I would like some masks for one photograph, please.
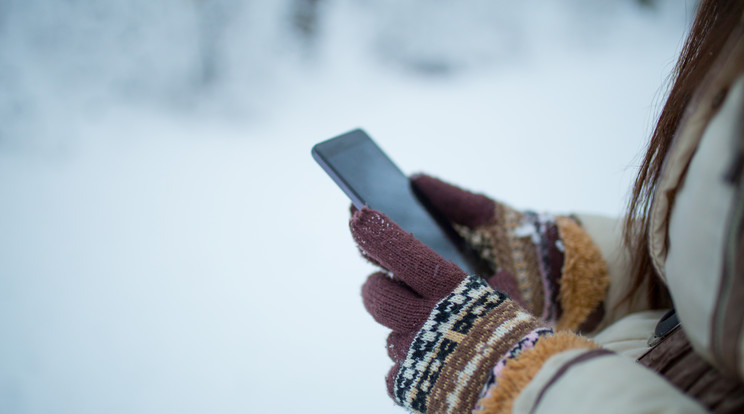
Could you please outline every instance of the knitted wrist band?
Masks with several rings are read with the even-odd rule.
[[[480,398],[484,397],[490,389],[496,386],[506,364],[518,356],[523,352],[534,347],[537,342],[541,337],[551,335],[554,333],[553,329],[541,327],[530,332],[509,350],[498,362],[493,368],[489,379],[481,391]]]
[[[569,332],[560,332],[553,335],[546,335],[539,339],[533,348],[524,351],[505,365],[496,384],[488,389],[485,396],[478,401],[474,412],[485,414],[501,414],[511,413],[514,401],[521,392],[534,377],[548,359],[561,352],[573,349],[596,349],[600,346],[585,338]]]
[[[438,303],[421,329],[416,335],[395,379],[394,392],[397,402],[415,412],[457,413],[470,411],[475,406],[481,386],[488,378],[494,365],[521,338],[538,327],[538,322],[504,295],[493,290],[479,278],[470,276],[463,280],[451,294]]]

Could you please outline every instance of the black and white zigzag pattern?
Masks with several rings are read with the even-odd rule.
[[[507,299],[506,295],[493,290],[479,277],[469,276],[461,282],[453,292],[437,304],[412,343],[407,356],[398,373],[395,382],[395,396],[399,403],[417,412],[426,413],[428,398],[437,379],[442,366],[447,357],[452,354],[458,345],[457,341],[445,337],[449,331],[466,336],[474,325],[475,321],[499,305]]]

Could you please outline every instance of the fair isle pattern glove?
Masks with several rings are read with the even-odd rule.
[[[604,313],[603,302],[609,282],[606,264],[597,247],[575,218],[519,211],[480,194],[475,194],[426,175],[415,175],[411,180],[416,189],[447,219],[451,222],[460,235],[488,262],[494,275],[489,283],[506,292],[533,314],[559,329],[579,330],[585,332],[591,332],[601,320]]]
[[[393,330],[388,339],[388,352],[394,364],[387,377],[388,392],[397,403],[415,412],[454,413],[469,412],[475,408],[480,394],[493,375],[494,367],[504,366],[503,359],[519,356],[521,343],[533,345],[539,336],[551,334],[551,330],[543,327],[543,323],[524,310],[506,295],[493,289],[479,277],[467,275],[454,264],[445,260],[379,212],[365,208],[354,213],[350,223],[352,235],[365,256],[386,270],[370,275],[362,290],[364,305],[377,322]]]

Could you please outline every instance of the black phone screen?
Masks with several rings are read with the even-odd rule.
[[[366,205],[385,214],[403,229],[409,232],[444,258],[453,262],[469,274],[484,276],[487,269],[474,253],[466,249],[463,242],[451,226],[430,208],[425,207],[426,200],[416,194],[408,178],[385,154],[364,131],[357,129],[315,145],[312,150],[313,157],[347,195],[355,206],[360,209]]]

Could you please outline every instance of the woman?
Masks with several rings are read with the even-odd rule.
[[[387,378],[388,391],[396,402],[415,412],[553,413],[558,412],[744,412],[744,307],[744,268],[742,168],[744,164],[744,1],[704,0],[676,67],[673,85],[653,135],[635,185],[622,237],[620,227],[612,220],[590,216],[557,216],[520,212],[484,196],[470,193],[428,176],[413,176],[412,182],[490,264],[494,275],[486,280],[467,274],[443,259],[378,212],[367,208],[354,213],[349,227],[363,255],[384,269],[368,278],[363,288],[364,305],[377,321],[392,329],[387,348],[394,365]],[[578,333],[592,334],[591,340]]]

